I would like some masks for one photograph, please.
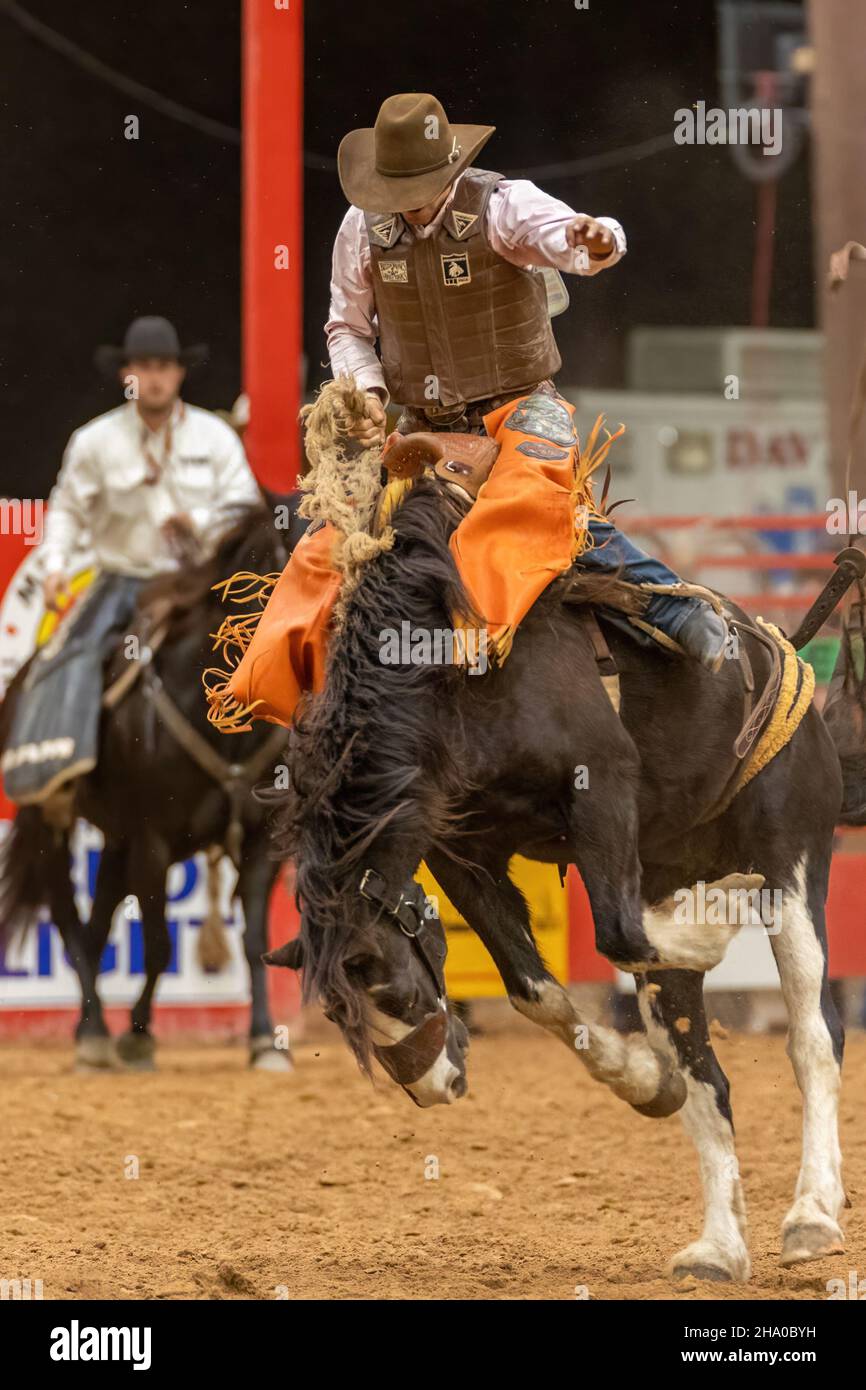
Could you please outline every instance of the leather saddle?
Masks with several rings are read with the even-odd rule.
[[[488,477],[499,452],[500,445],[488,436],[476,434],[439,432],[416,432],[405,435],[393,432],[386,441],[381,462],[391,478],[402,479],[414,478],[425,472],[431,472],[463,499],[474,502],[482,485]]]

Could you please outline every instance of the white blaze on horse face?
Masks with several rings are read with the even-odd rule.
[[[442,1049],[433,1064],[423,1076],[406,1087],[421,1106],[425,1108],[438,1104],[450,1104],[460,1096],[454,1090],[455,1083],[461,1079],[461,1074],[447,1056],[447,1043]],[[371,1001],[367,1004],[367,1017],[374,1040],[380,1047],[400,1042],[414,1030],[412,1026],[377,1009]],[[376,986],[367,993],[374,994]]]

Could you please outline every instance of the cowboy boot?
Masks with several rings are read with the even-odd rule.
[[[696,605],[678,628],[675,640],[688,655],[699,661],[702,666],[714,673],[718,672],[725,658],[729,636],[728,623],[706,602],[691,600]],[[683,604],[689,600],[679,600]]]
[[[706,602],[697,598],[671,594],[650,594],[641,622],[647,628],[654,628],[676,643],[687,654],[711,672],[718,672],[725,657],[729,633],[727,622]],[[588,525],[593,545],[580,556],[580,566],[591,569],[616,571],[625,582],[640,586],[647,584],[673,586],[681,584],[681,579],[666,565],[645,553],[608,521],[592,517]]]

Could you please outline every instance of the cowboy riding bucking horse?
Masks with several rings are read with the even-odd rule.
[[[573,484],[579,449],[571,405],[559,395],[551,379],[562,364],[551,327],[548,286],[562,272],[588,277],[616,264],[626,252],[625,234],[616,220],[579,214],[526,180],[511,180],[472,163],[494,132],[493,126],[451,125],[440,102],[431,94],[406,93],[384,101],[374,128],[351,131],[341,143],[338,162],[342,187],[350,204],[335,241],[327,339],[334,378],[352,379],[362,395],[364,409],[344,429],[359,448],[384,448],[384,465],[406,453],[401,436],[420,441],[448,468],[448,453],[471,458],[470,435],[489,443],[483,487],[454,538],[453,548],[462,577],[500,655],[507,653],[509,637],[543,589],[579,557],[583,565],[648,588],[640,628],[717,672],[729,648],[729,627],[709,602],[688,593],[672,570],[640,550],[593,507],[585,509],[576,547]],[[227,682],[209,689],[213,719],[228,731],[242,728],[247,717],[289,725],[303,694],[324,683],[328,631],[342,579],[331,562],[335,528],[319,523],[302,539],[277,584],[243,656]],[[403,407],[394,433],[386,440],[386,407],[392,398]]]
[[[767,927],[790,1017],[790,1053],[804,1101],[803,1157],[793,1203],[783,1220],[781,1262],[787,1266],[841,1251],[844,1196],[836,1114],[844,1036],[828,984],[824,905],[843,786],[838,755],[812,700],[815,673],[796,654],[864,565],[851,549],[792,639],[718,594],[684,584],[611,526],[604,490],[596,503],[591,476],[616,436],[600,441],[600,420],[579,442],[572,408],[550,381],[561,364],[551,329],[547,283],[561,271],[589,275],[620,260],[626,245],[619,225],[578,214],[523,180],[511,181],[471,164],[492,130],[450,125],[434,97],[409,93],[384,102],[374,129],[351,132],[340,148],[341,183],[352,205],[337,236],[328,338],[335,377],[304,410],[308,462],[300,513],[311,523],[279,577],[239,573],[220,588],[266,602],[255,619],[226,617],[216,640],[231,671],[207,674],[212,723],[236,732],[261,719],[292,727],[274,846],[294,860],[302,930],[265,960],[304,973],[304,997],[320,1000],[367,1072],[373,1055],[418,1105],[449,1104],[466,1093],[466,1037],[447,1000],[444,930],[414,876],[421,862],[490,954],[515,1009],[565,1042],[596,1078],[649,1119],[681,1112],[700,1156],[705,1225],[668,1263],[674,1277],[742,1282],[750,1272],[745,1200],[735,1154],[728,1082],[714,1054],[703,1002],[703,976],[719,964],[744,919],[728,895],[761,895],[748,922]],[[625,1036],[587,1019],[538,953],[528,905],[509,874],[514,856],[579,871],[589,898],[598,953],[634,978],[644,1031]],[[421,641],[451,621],[451,637],[485,634],[488,662],[440,659]],[[700,903],[709,884],[724,902],[714,920]],[[403,411],[387,438],[385,407],[393,397]],[[406,628],[412,639],[395,657],[391,640]]]

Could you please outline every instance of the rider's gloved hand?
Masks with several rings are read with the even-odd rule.
[[[67,578],[62,572],[55,572],[43,577],[43,598],[45,606],[48,610],[57,611],[60,607],[60,596],[67,590]]]
[[[384,444],[386,427],[386,416],[384,407],[378,395],[373,392],[366,392],[366,413],[348,430],[350,437],[358,441],[364,448],[372,448]]]
[[[591,256],[597,259],[605,259],[615,249],[615,241],[613,233],[608,227],[588,215],[578,215],[566,230],[567,245],[573,250],[580,246],[585,246]]]

